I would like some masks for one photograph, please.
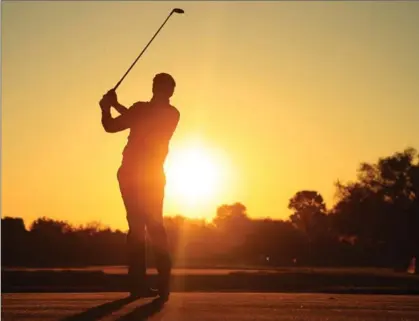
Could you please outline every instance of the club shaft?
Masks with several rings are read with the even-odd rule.
[[[172,15],[173,14],[173,10],[168,16],[160,27],[148,43],[142,51],[129,68],[126,72],[118,82],[113,89],[114,90],[116,90],[133,67],[149,46],[157,35],[161,30]]]

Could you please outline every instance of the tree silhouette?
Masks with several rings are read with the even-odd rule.
[[[305,190],[296,193],[293,198],[290,199],[288,208],[294,211],[290,216],[291,222],[300,230],[305,233],[310,240],[314,240],[318,236],[325,231],[324,230],[326,221],[325,219],[326,215],[326,206],[322,196],[317,191],[311,191]]]
[[[221,229],[228,229],[233,226],[237,227],[243,227],[248,222],[247,209],[243,204],[239,203],[235,203],[231,205],[222,205],[217,208],[216,216],[213,220],[214,225]]]
[[[26,246],[27,240],[27,231],[25,227],[23,219],[19,218],[6,217],[2,219],[1,227],[2,257],[2,265],[8,265],[17,264],[19,265],[25,262],[25,258],[27,254],[27,250]]]
[[[387,264],[394,261],[399,266],[405,266],[410,258],[418,253],[419,240],[417,232],[419,228],[418,193],[418,181],[417,177],[418,161],[416,150],[410,148],[401,153],[399,152],[388,157],[380,158],[376,164],[362,163],[358,171],[358,181],[345,184],[337,183],[337,195],[339,200],[334,209],[334,220],[340,232],[347,235],[356,235],[361,245],[378,264]]]

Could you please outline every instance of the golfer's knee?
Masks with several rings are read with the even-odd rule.
[[[139,240],[143,241],[145,237],[145,223],[142,219],[134,218],[128,218],[129,230],[129,237],[133,239],[134,240]]]
[[[128,234],[127,236],[128,240],[132,243],[141,243],[145,242],[146,234],[144,233],[146,232],[139,229],[131,229]]]
[[[154,246],[165,250],[168,246],[167,241],[167,237],[164,225],[158,222],[154,222],[147,225],[147,230]]]
[[[161,220],[151,219],[147,222],[147,229],[149,233],[154,234],[160,234],[165,232],[165,229],[162,221]]]

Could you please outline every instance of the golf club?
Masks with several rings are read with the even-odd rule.
[[[173,13],[182,14],[184,13],[184,10],[179,8],[174,8],[170,13],[163,23],[151,39],[139,55],[132,64],[113,89],[115,91],[119,86],[130,71],[139,59],[143,54],[154,39],[166,23],[172,15]]]

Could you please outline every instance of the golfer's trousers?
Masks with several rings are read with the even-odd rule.
[[[163,206],[165,183],[165,177],[163,169],[159,170],[152,170],[145,168],[140,169],[122,165],[118,171],[118,178],[121,195],[125,206],[129,229],[127,237],[128,259],[128,272],[131,288],[135,290],[143,287],[147,287],[146,278],[146,238],[145,231],[146,229],[151,242],[157,270],[159,274],[159,289],[168,287],[171,268],[171,261],[166,232],[163,223]]]

